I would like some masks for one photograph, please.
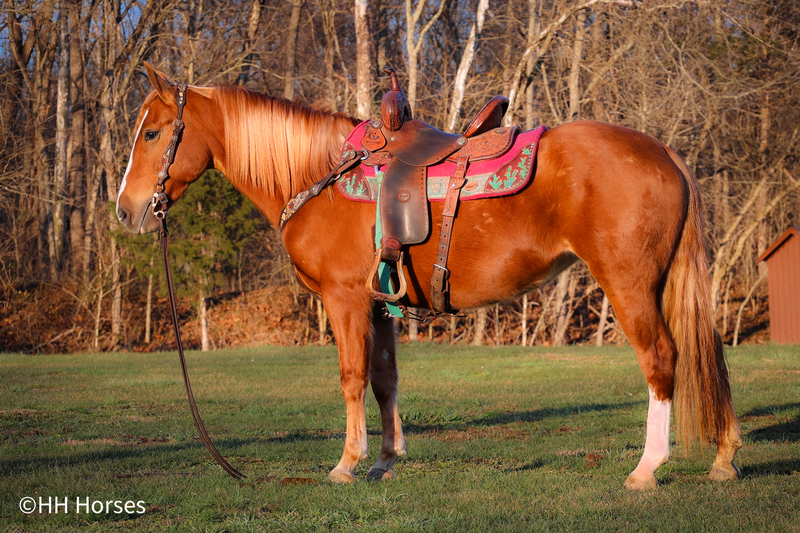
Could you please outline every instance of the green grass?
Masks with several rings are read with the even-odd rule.
[[[397,461],[395,481],[339,487],[325,481],[342,452],[345,419],[335,348],[267,348],[187,354],[200,413],[222,454],[249,477],[242,483],[225,476],[197,439],[185,397],[176,354],[88,354],[64,356],[0,355],[0,530],[28,530],[382,531],[800,531],[800,347],[743,347],[727,350],[735,403],[746,441],[737,459],[745,478],[736,482],[714,483],[705,479],[714,451],[708,448],[684,458],[681,447],[673,447],[673,460],[658,471],[659,489],[642,494],[625,491],[621,485],[643,451],[647,391],[632,350],[623,348],[468,348],[425,344],[400,347],[400,407],[406,433],[408,455]],[[144,513],[76,513],[75,500],[143,502]],[[67,499],[70,512],[22,514],[18,505],[24,496]],[[378,410],[371,397],[368,404],[370,458],[357,471],[362,479],[376,456],[380,443]],[[306,484],[281,484],[287,478],[304,478]]]

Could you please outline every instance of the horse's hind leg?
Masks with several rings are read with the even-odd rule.
[[[366,475],[366,480],[375,481],[395,478],[392,468],[397,458],[405,454],[405,444],[397,404],[397,396],[398,374],[396,364],[396,335],[394,319],[383,317],[382,306],[375,306],[373,317],[374,334],[370,365],[370,379],[373,391],[379,406],[382,426],[382,444],[379,458]]]
[[[645,295],[619,291],[609,296],[619,321],[635,351],[648,385],[649,397],[647,428],[644,451],[639,463],[626,480],[624,487],[635,490],[643,490],[655,488],[657,483],[654,473],[662,465],[668,461],[670,454],[670,427],[671,405],[673,394],[677,351],[667,331],[665,324],[652,293]]]
[[[717,453],[708,478],[715,481],[733,480],[742,477],[741,471],[734,462],[736,454],[743,444],[740,426],[735,416],[730,398],[730,388],[727,369],[723,366],[719,373],[724,377],[724,384],[726,400],[730,407],[730,415],[724,418],[725,427],[720,429],[717,434]],[[718,333],[714,332],[715,349],[722,354],[722,341]]]

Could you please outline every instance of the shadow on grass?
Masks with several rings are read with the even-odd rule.
[[[65,453],[58,455],[8,459],[0,459],[0,477],[22,474],[28,471],[45,468],[50,469],[68,468],[83,464],[95,463],[100,461],[124,459],[141,457],[158,453],[175,453],[187,450],[204,449],[204,445],[200,442],[184,442],[186,443],[162,444],[155,446],[119,447],[110,447],[82,452],[70,452],[65,445]],[[225,450],[241,445],[234,442],[226,441],[221,443],[216,441],[215,444],[225,456]],[[117,474],[128,473],[120,469],[120,471],[110,473]]]
[[[141,446],[116,446],[97,450],[75,451],[65,447],[65,453],[47,457],[43,456],[20,459],[0,459],[0,477],[18,474],[42,468],[60,468],[89,463],[142,457],[154,454],[172,454],[190,450],[203,450],[203,444],[198,441]],[[404,434],[417,434],[446,429],[464,430],[469,428],[499,426],[519,422],[533,422],[555,417],[562,417],[579,414],[622,410],[641,405],[646,402],[638,401],[613,404],[589,404],[497,414],[458,421],[444,421],[440,423],[420,424],[411,422],[404,424]],[[261,437],[229,438],[222,440],[215,438],[215,444],[224,456],[234,455],[236,449],[244,446],[267,443],[286,444],[296,442],[326,441],[332,439],[344,440],[345,435],[342,431],[319,430],[302,430],[288,433]],[[113,474],[125,474],[122,470]],[[531,469],[538,467],[532,463]]]
[[[747,437],[754,441],[783,442],[800,442],[800,413],[792,420],[783,419],[778,423],[764,427],[754,429],[747,433]],[[791,403],[793,404],[774,405],[759,407],[751,410],[740,417],[741,421],[746,421],[750,418],[755,419],[757,418],[769,420],[770,418],[778,420],[774,413],[779,410],[791,410],[800,409],[800,403]]]
[[[545,461],[541,459],[538,459],[532,462],[524,464],[518,467],[504,469],[503,472],[506,473],[533,471],[538,470],[552,463],[552,461]]]
[[[779,475],[792,475],[800,472],[800,458],[794,458],[783,460],[766,462],[764,463],[747,465],[741,468],[742,473],[744,478],[752,478]]]
[[[646,405],[646,401],[637,401],[633,402],[625,402],[614,404],[587,404],[570,406],[558,408],[551,408],[495,414],[466,420],[452,421],[446,421],[439,423],[416,423],[412,421],[403,423],[403,430],[405,434],[419,434],[431,431],[444,430],[463,430],[468,428],[496,426],[510,424],[516,422],[535,422],[544,420],[548,418],[571,416],[581,414],[623,410],[636,406]]]

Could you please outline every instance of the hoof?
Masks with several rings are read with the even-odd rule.
[[[639,491],[651,490],[657,488],[657,482],[655,477],[646,478],[630,475],[624,484],[625,488],[630,490]]]
[[[393,470],[386,470],[379,468],[372,468],[368,473],[365,478],[366,481],[376,482],[381,481],[386,481],[394,479],[395,477]]]
[[[333,471],[329,473],[328,479],[334,483],[339,484],[351,484],[356,482],[356,478],[352,474],[348,472],[337,472]]]
[[[743,477],[739,468],[733,463],[725,465],[720,465],[714,464],[708,476],[709,479],[715,481],[724,481],[736,479]]]

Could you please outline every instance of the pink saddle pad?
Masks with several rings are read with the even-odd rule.
[[[508,151],[499,158],[471,163],[467,172],[467,182],[460,194],[461,201],[502,196],[513,194],[524,188],[531,181],[539,141],[541,136],[547,128],[543,126],[536,129],[519,133]],[[337,182],[338,191],[348,199],[365,202],[377,202],[379,177],[387,167],[374,167],[363,164],[344,174]],[[429,201],[444,201],[450,177],[455,173],[456,164],[446,161],[427,168],[427,195]],[[343,153],[352,150],[362,150],[361,143],[368,121],[357,126],[348,137],[343,148]]]

